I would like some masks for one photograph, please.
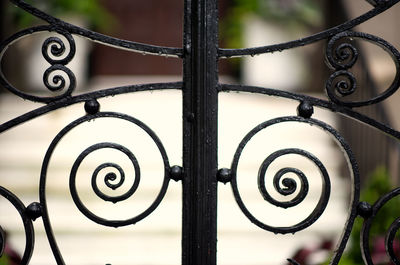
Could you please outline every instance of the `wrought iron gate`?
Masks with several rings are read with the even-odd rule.
[[[21,264],[28,264],[34,248],[34,234],[32,222],[38,218],[42,219],[52,251],[58,264],[65,264],[57,246],[50,224],[45,193],[47,168],[54,149],[62,137],[84,122],[105,117],[124,120],[139,126],[153,140],[161,154],[164,166],[164,181],[158,196],[149,208],[133,218],[121,221],[109,220],[97,216],[83,205],[75,188],[75,174],[82,160],[91,152],[106,148],[119,150],[129,158],[135,169],[135,183],[128,192],[118,197],[107,196],[92,182],[93,189],[101,199],[115,203],[130,197],[139,185],[140,167],[134,154],[124,146],[107,142],[93,145],[84,150],[76,160],[71,170],[69,183],[72,197],[76,205],[85,216],[100,225],[118,227],[133,224],[143,219],[156,209],[163,199],[171,179],[182,182],[183,189],[182,252],[182,265],[206,265],[216,264],[217,235],[217,187],[219,182],[230,183],[236,202],[245,216],[259,228],[275,233],[294,233],[310,226],[321,216],[329,200],[330,192],[330,179],[323,164],[312,154],[304,150],[294,148],[280,150],[269,155],[260,167],[258,178],[259,190],[265,200],[278,207],[286,208],[298,205],[308,193],[308,182],[306,176],[298,169],[287,167],[278,171],[273,180],[276,191],[283,195],[298,193],[291,201],[281,202],[273,199],[265,187],[264,175],[268,167],[276,158],[289,154],[296,154],[307,158],[317,166],[322,176],[324,190],[316,208],[305,220],[288,227],[272,227],[258,220],[246,207],[238,190],[237,177],[237,166],[246,145],[257,133],[274,124],[293,122],[312,125],[329,133],[342,149],[348,161],[352,177],[352,195],[348,219],[341,238],[330,264],[338,264],[349,238],[355,219],[359,216],[365,221],[361,235],[361,250],[366,264],[372,264],[369,246],[369,231],[374,218],[384,204],[400,194],[400,187],[383,196],[373,206],[359,200],[360,184],[357,162],[344,138],[333,128],[322,121],[311,118],[315,107],[338,113],[368,125],[396,139],[400,139],[400,132],[357,111],[357,108],[378,103],[386,99],[396,92],[400,84],[400,53],[395,47],[379,37],[351,30],[356,26],[376,16],[395,5],[400,0],[366,0],[373,8],[359,17],[311,36],[285,43],[254,48],[236,49],[223,49],[218,47],[218,9],[216,0],[185,0],[184,15],[184,42],[182,48],[161,47],[122,40],[107,36],[64,22],[45,13],[21,0],[10,0],[18,7],[41,19],[47,24],[19,31],[0,44],[0,61],[11,44],[25,36],[39,32],[56,32],[66,40],[56,37],[49,38],[43,43],[42,54],[50,65],[43,77],[44,85],[56,95],[51,97],[44,97],[28,94],[13,86],[7,79],[4,73],[0,72],[0,82],[3,87],[25,100],[44,103],[41,107],[10,120],[0,125],[0,132],[8,131],[18,125],[57,109],[83,102],[87,114],[68,125],[58,133],[50,145],[43,161],[39,191],[40,201],[26,206],[5,187],[0,187],[0,195],[12,203],[22,218],[26,234],[26,245]],[[326,83],[327,100],[285,91],[251,86],[222,84],[218,77],[218,63],[220,59],[238,56],[250,56],[275,52],[311,44],[322,40],[327,40],[326,59],[332,71]],[[118,48],[147,54],[177,57],[182,58],[184,73],[182,82],[133,85],[75,95],[74,90],[77,80],[67,65],[74,57],[76,51],[74,35],[82,36],[94,41]],[[97,99],[112,95],[162,89],[177,89],[183,92],[183,153],[182,166],[170,166],[163,146],[156,134],[144,123],[128,115],[112,112],[101,112]],[[236,150],[231,167],[218,169],[217,149],[218,111],[218,93],[231,91],[256,93],[290,99],[298,102],[298,115],[282,117],[266,121],[258,125],[245,136]],[[380,47],[391,56],[396,68],[395,78],[387,90],[371,99],[360,101],[345,100],[357,89],[357,81],[351,70],[359,56],[358,47],[345,40],[357,39],[370,42]],[[389,228],[386,238],[386,250],[394,264],[400,264],[400,258],[393,246],[396,234],[400,228],[399,218]],[[93,180],[99,171],[105,168],[116,168],[123,176],[123,170],[116,164],[106,163],[99,166],[93,174]],[[108,174],[105,181],[108,187],[115,189],[121,184],[113,184],[116,175]],[[286,173],[293,173],[300,178],[300,189],[292,178],[284,177]],[[5,241],[4,234],[0,234],[0,249],[4,248]],[[64,75],[51,75],[56,71],[62,71]]]

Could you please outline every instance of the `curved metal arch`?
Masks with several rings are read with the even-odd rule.
[[[32,220],[33,219],[29,217],[27,213],[27,209],[20,199],[14,194],[12,192],[1,186],[0,187],[0,195],[9,201],[15,208],[18,212],[23,222],[25,233],[25,238],[26,242],[24,252],[21,261],[21,265],[29,264],[29,262],[33,253],[35,240],[35,235]],[[5,238],[3,232],[0,235],[0,240],[3,246]],[[2,253],[2,247],[0,255],[1,257]],[[1,227],[0,225],[0,230],[2,230]]]
[[[336,104],[322,99],[287,91],[283,91],[269,88],[265,88],[252,86],[238,85],[224,84],[219,85],[219,91],[224,92],[228,92],[232,91],[241,92],[255,93],[262,94],[270,96],[275,96],[283,98],[292,99],[301,102],[308,102],[311,106],[315,106],[323,108],[343,115],[354,119],[365,124],[374,128],[384,133],[389,135],[398,140],[400,140],[400,132],[390,127],[390,126],[377,121],[348,107],[340,106],[336,105]]]
[[[0,125],[0,133],[8,130],[18,125],[55,110],[79,103],[91,100],[96,99],[123,94],[144,91],[166,90],[173,89],[182,89],[182,82],[171,82],[169,83],[156,83],[150,84],[130,85],[124,86],[101,90],[70,97],[64,98],[33,110],[13,119],[6,122]]]
[[[165,55],[179,57],[183,57],[183,50],[180,48],[175,48],[145,44],[126,40],[123,40],[109,36],[89,30],[79,27],[63,21],[50,15],[31,5],[22,0],[8,0],[17,6],[22,9],[36,17],[52,25],[53,29],[62,29],[72,34],[76,34],[94,41],[107,45],[120,49],[148,54],[157,55]]]
[[[380,14],[399,2],[400,0],[389,0],[387,1],[380,1],[380,4],[376,4],[373,9],[360,16],[335,27],[326,30],[307,37],[283,43],[263,46],[250,48],[232,49],[219,49],[218,53],[220,58],[225,58],[247,56],[252,56],[266,53],[281,52],[281,51],[311,44],[318,41],[329,38],[341,32],[349,30],[362,23]]]

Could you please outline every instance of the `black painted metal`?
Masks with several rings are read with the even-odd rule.
[[[59,132],[49,146],[43,161],[39,187],[39,202],[33,202],[27,207],[11,192],[0,185],[0,195],[8,200],[18,211],[23,221],[26,235],[26,245],[21,264],[28,264],[34,248],[34,233],[32,221],[41,218],[57,264],[65,264],[53,233],[47,207],[46,192],[47,170],[55,147],[71,130],[90,120],[109,118],[123,120],[142,129],[153,141],[161,154],[164,175],[160,191],[151,205],[141,213],[131,218],[123,220],[109,220],[96,215],[87,208],[80,199],[76,187],[76,173],[83,159],[91,153],[101,149],[111,149],[119,151],[129,158],[135,173],[133,185],[123,194],[115,197],[107,195],[100,190],[96,181],[100,170],[114,168],[119,174],[118,183],[116,173],[105,174],[104,183],[108,189],[119,189],[125,180],[125,171],[117,163],[105,162],[98,166],[92,174],[92,188],[97,196],[103,200],[117,203],[130,197],[137,191],[141,177],[140,162],[132,151],[121,145],[111,142],[103,142],[92,145],[83,150],[72,165],[69,181],[69,187],[74,203],[83,215],[99,225],[115,227],[130,225],[143,220],[156,209],[163,199],[170,180],[181,181],[183,186],[182,255],[182,265],[215,265],[217,249],[217,182],[230,183],[234,197],[243,214],[253,223],[262,229],[275,233],[294,233],[308,228],[322,215],[330,198],[331,191],[330,176],[321,161],[308,151],[296,148],[278,150],[267,156],[259,168],[258,179],[259,192],[266,201],[278,207],[285,208],[298,206],[308,194],[309,186],[307,176],[298,168],[284,167],[273,176],[273,185],[276,191],[284,196],[298,193],[292,200],[284,202],[274,199],[265,184],[265,175],[271,163],[280,156],[293,155],[301,156],[311,161],[320,173],[322,181],[322,192],[316,207],[303,221],[291,226],[273,227],[262,222],[253,215],[242,200],[237,180],[239,160],[246,145],[260,131],[278,124],[286,123],[310,125],[327,132],[342,150],[348,162],[351,176],[351,200],[348,218],[340,240],[331,260],[331,264],[338,264],[348,241],[355,218],[364,218],[364,225],[361,235],[362,253],[366,264],[372,264],[369,243],[369,231],[374,218],[381,208],[393,198],[400,195],[399,187],[384,195],[372,206],[359,200],[360,188],[360,178],[356,159],[345,139],[332,126],[313,118],[314,108],[322,108],[356,120],[392,137],[397,143],[400,139],[400,132],[381,122],[361,113],[358,108],[379,103],[396,93],[400,85],[400,53],[394,46],[379,37],[364,33],[352,31],[354,27],[376,16],[397,4],[400,0],[368,0],[373,9],[359,17],[311,36],[285,43],[260,47],[239,49],[219,49],[218,44],[218,0],[185,0],[184,23],[184,42],[182,48],[161,47],[113,38],[66,23],[43,12],[20,0],[9,0],[18,7],[43,20],[48,24],[23,30],[0,42],[0,64],[9,46],[21,39],[34,33],[48,31],[57,33],[60,37],[49,37],[42,45],[42,55],[51,66],[43,73],[43,83],[51,96],[31,95],[14,87],[0,70],[0,84],[12,93],[26,100],[39,102],[45,105],[0,125],[0,133],[10,130],[20,124],[60,108],[83,102],[86,115],[72,122]],[[300,94],[268,88],[222,84],[218,80],[218,61],[224,58],[269,53],[307,45],[320,41],[327,41],[325,53],[328,65],[333,71],[326,83],[327,100]],[[75,89],[77,81],[74,74],[67,66],[76,53],[75,34],[117,48],[146,54],[172,56],[182,58],[184,73],[182,82],[133,85],[80,94],[76,94]],[[142,122],[125,114],[113,112],[101,112],[97,99],[113,95],[144,91],[180,89],[183,96],[183,143],[182,166],[170,166],[166,152],[155,132]],[[218,116],[218,94],[231,91],[254,93],[290,99],[298,102],[297,116],[280,117],[261,123],[248,133],[239,144],[233,158],[231,168],[218,168],[217,148]],[[368,100],[354,101],[346,98],[358,89],[357,77],[350,71],[361,55],[358,47],[351,42],[342,42],[351,39],[357,39],[375,44],[391,56],[396,69],[396,75],[388,89]],[[400,264],[398,254],[394,252],[394,239],[400,228],[400,217],[387,230],[386,247],[389,258],[396,264]],[[0,226],[0,255],[3,251],[5,238]],[[285,175],[289,173],[296,175],[299,181]],[[299,264],[294,260],[288,260],[293,264]]]
[[[188,265],[197,264],[216,264],[217,218],[217,124],[217,106],[218,94],[217,89],[218,77],[217,66],[218,24],[217,1],[213,0],[194,0],[185,2],[184,48],[185,46],[184,67],[183,106],[183,136],[183,167],[184,171],[183,186],[183,211],[182,242],[182,264]]]

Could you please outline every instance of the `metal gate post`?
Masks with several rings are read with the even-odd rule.
[[[218,95],[217,91],[218,75],[217,67],[218,31],[218,13],[216,0],[185,0],[184,34],[184,75],[183,98],[183,167],[184,173],[183,184],[182,265],[216,265],[216,243],[217,188],[217,121]]]

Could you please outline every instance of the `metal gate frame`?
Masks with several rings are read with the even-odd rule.
[[[81,153],[71,171],[70,184],[71,195],[80,211],[96,223],[107,226],[118,227],[133,224],[147,217],[161,202],[171,179],[182,181],[183,188],[182,253],[182,265],[216,265],[217,233],[217,182],[230,183],[238,206],[251,222],[263,229],[275,233],[292,233],[305,229],[316,221],[323,212],[329,200],[330,180],[322,163],[312,154],[300,149],[283,149],[268,156],[261,166],[258,180],[260,192],[267,201],[279,207],[287,208],[299,204],[307,193],[307,178],[298,169],[288,168],[281,169],[274,178],[275,189],[283,195],[293,194],[297,189],[294,179],[282,177],[290,171],[300,177],[302,186],[298,196],[288,202],[279,202],[271,197],[265,187],[262,175],[270,163],[278,157],[289,154],[297,154],[307,158],[317,165],[323,176],[324,191],[316,208],[304,221],[289,227],[271,227],[255,218],[246,207],[241,198],[237,187],[236,171],[242,150],[253,136],[265,128],[278,123],[297,122],[316,126],[326,131],[339,143],[347,158],[352,175],[352,196],[349,216],[340,242],[330,264],[338,264],[348,240],[355,219],[358,215],[365,220],[361,236],[361,250],[366,264],[372,264],[369,246],[369,231],[374,218],[384,204],[400,194],[400,187],[385,195],[373,205],[359,201],[360,185],[357,162],[345,140],[335,129],[323,122],[312,118],[314,107],[325,109],[355,119],[399,140],[400,132],[357,111],[357,108],[378,103],[395,93],[400,86],[400,54],[394,46],[379,37],[351,30],[356,26],[374,17],[395,5],[399,0],[366,0],[373,8],[359,17],[311,36],[285,43],[245,49],[221,49],[218,44],[218,15],[217,0],[185,0],[184,13],[184,42],[182,48],[171,48],[138,43],[114,38],[72,25],[43,12],[21,0],[9,0],[18,7],[42,20],[47,24],[26,29],[14,34],[0,44],[0,63],[9,46],[22,37],[39,32],[56,32],[66,39],[70,48],[65,56],[66,46],[62,39],[53,36],[43,43],[42,54],[50,65],[43,77],[44,85],[51,91],[66,91],[50,98],[28,94],[14,87],[1,71],[0,82],[3,87],[25,100],[44,103],[45,105],[0,125],[0,133],[7,131],[20,124],[57,109],[83,102],[87,114],[68,125],[59,133],[50,145],[43,162],[39,188],[40,202],[34,202],[26,207],[17,197],[4,187],[0,187],[0,195],[11,202],[20,214],[24,224],[27,241],[21,264],[28,264],[34,248],[34,234],[32,222],[37,218],[41,217],[57,264],[65,264],[54,238],[47,211],[45,191],[46,171],[52,152],[60,139],[73,128],[86,121],[104,117],[110,117],[126,120],[139,126],[154,140],[162,155],[165,167],[164,183],[156,200],[146,211],[131,219],[120,221],[106,220],[96,216],[82,205],[74,185],[74,173],[82,160],[88,153],[103,148],[113,148],[125,153],[138,170],[136,158],[128,149],[112,143],[101,143],[90,147]],[[271,53],[311,44],[327,39],[326,58],[332,72],[326,83],[327,100],[285,91],[251,86],[222,84],[218,77],[218,61],[225,58]],[[76,49],[73,35],[83,36],[91,40],[118,48],[147,54],[178,57],[182,59],[184,72],[182,82],[135,85],[109,89],[77,95],[73,94],[76,83],[74,74],[68,67],[68,63],[73,59]],[[161,142],[153,131],[139,120],[124,114],[99,111],[100,105],[97,99],[112,95],[161,89],[180,89],[183,95],[183,155],[182,166],[170,166]],[[247,134],[238,147],[233,159],[231,168],[218,169],[218,142],[217,138],[218,124],[218,93],[230,91],[256,93],[290,99],[298,102],[298,116],[280,117],[260,124]],[[366,101],[349,101],[343,100],[357,89],[357,79],[350,71],[359,57],[358,48],[350,42],[342,42],[350,39],[368,41],[380,47],[391,56],[396,67],[396,75],[390,87],[380,95]],[[400,217],[390,226],[386,239],[387,252],[394,264],[400,264],[399,256],[394,253],[393,240],[400,227]],[[134,186],[128,193],[116,198],[111,198],[97,190],[97,194],[106,201],[118,202],[131,196],[136,191]],[[63,76],[55,76],[51,82],[48,77],[56,70],[64,72],[69,79],[68,88]],[[4,234],[0,233],[1,251],[5,243]],[[113,164],[107,163],[98,167],[119,167]],[[298,262],[291,260],[294,265]]]

